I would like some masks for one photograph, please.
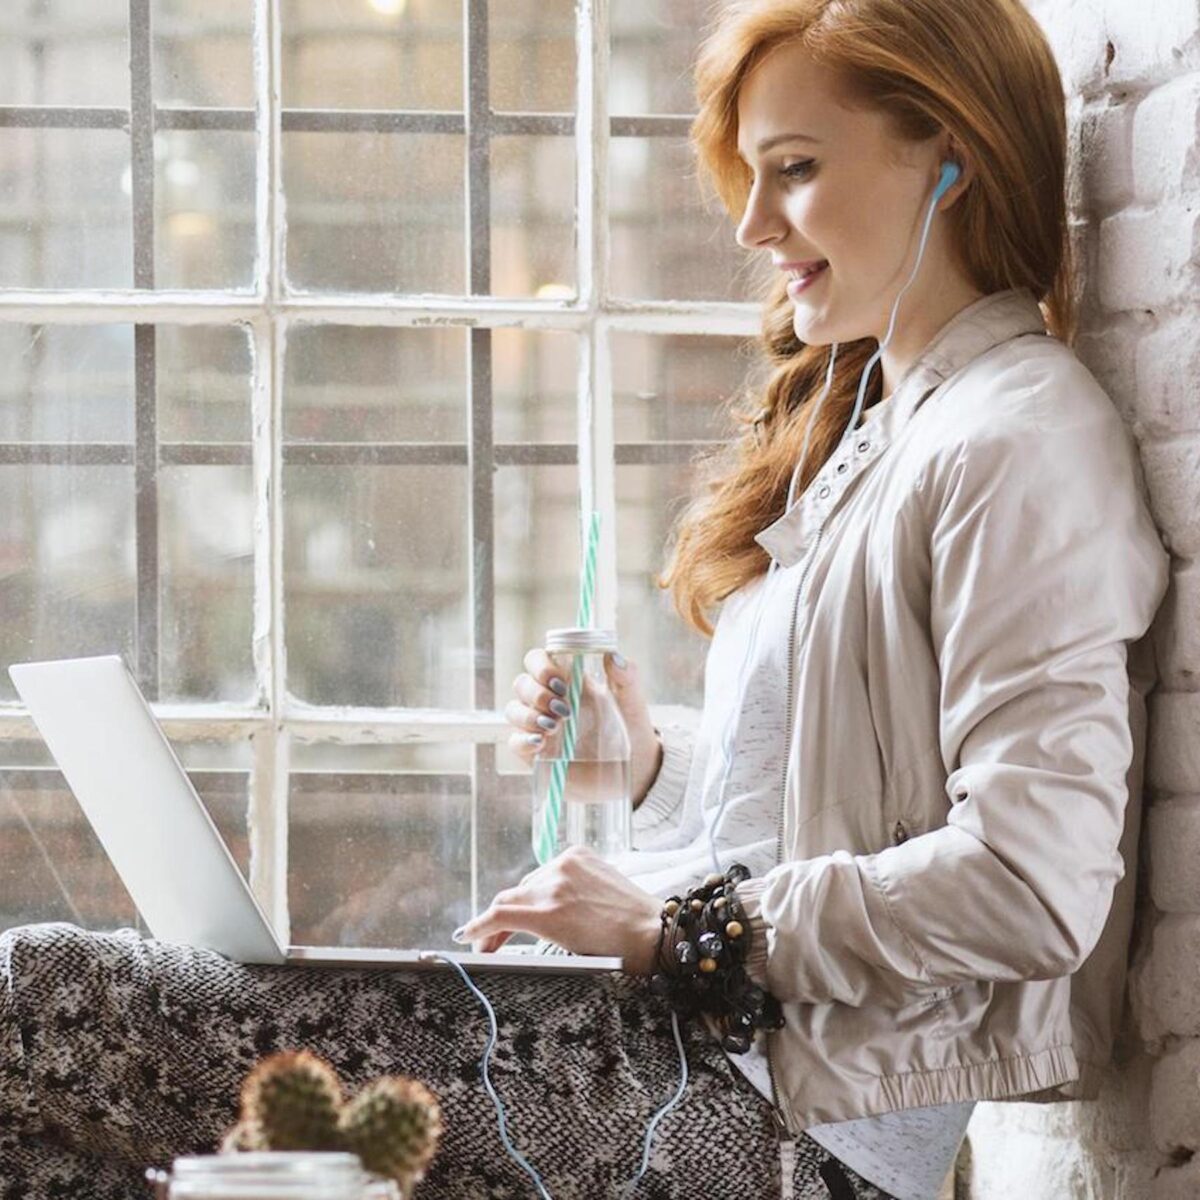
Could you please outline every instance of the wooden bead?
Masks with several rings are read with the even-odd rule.
[[[705,878],[703,886],[709,888],[716,887],[724,883],[725,879],[724,875],[720,873],[711,873]]]
[[[669,899],[664,905],[664,912],[669,917],[673,917],[678,911],[680,906],[678,901],[674,899]]]
[[[690,902],[690,907],[693,912],[700,912],[703,908],[703,902],[699,899],[692,899]]]
[[[732,920],[725,924],[725,932],[728,937],[735,938],[742,936],[744,929],[741,923],[735,920]]]
[[[714,909],[717,910],[724,908],[728,905],[728,899],[723,895],[714,899],[713,904]]]
[[[717,960],[710,957],[704,957],[699,960],[699,971],[706,973],[710,973],[716,970],[718,966]]]

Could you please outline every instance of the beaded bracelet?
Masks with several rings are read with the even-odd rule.
[[[651,988],[684,1017],[703,1012],[716,1018],[723,1048],[730,1053],[743,1054],[750,1048],[757,1029],[777,1029],[783,1026],[782,1012],[777,999],[750,980],[743,968],[750,941],[750,927],[735,891],[736,885],[751,876],[743,864],[733,864],[723,873],[713,873],[683,897],[671,896],[664,902],[656,960],[659,970],[651,977]]]

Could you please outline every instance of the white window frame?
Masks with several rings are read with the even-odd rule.
[[[617,574],[615,469],[619,464],[688,462],[698,443],[615,443],[610,348],[612,332],[754,336],[761,320],[757,305],[733,302],[630,301],[609,295],[608,150],[611,136],[681,136],[691,124],[687,116],[609,117],[610,0],[576,0],[577,115],[492,113],[488,100],[488,0],[463,0],[465,113],[281,109],[281,0],[253,0],[255,110],[174,108],[154,105],[151,87],[151,0],[129,0],[131,96],[130,109],[0,106],[0,128],[124,128],[131,136],[134,288],[121,290],[0,290],[0,322],[38,325],[133,324],[135,331],[135,446],[115,449],[66,446],[5,447],[6,461],[132,461],[138,481],[138,674],[153,699],[157,680],[157,461],[207,462],[204,447],[159,445],[154,415],[154,328],[163,325],[236,325],[248,329],[253,348],[251,459],[255,509],[253,660],[260,702],[251,706],[153,703],[171,739],[240,742],[248,737],[253,748],[248,819],[251,885],[281,937],[289,932],[287,890],[288,766],[290,742],[391,743],[456,740],[472,745],[471,830],[472,905],[478,907],[479,798],[499,785],[493,745],[509,732],[497,705],[493,664],[492,477],[496,462],[578,462],[581,508],[600,511],[603,532],[597,575],[597,621],[616,627]],[[472,710],[376,709],[314,706],[287,695],[282,582],[282,391],[284,346],[290,328],[316,324],[391,327],[450,326],[468,331],[470,353],[467,464],[471,478],[469,531],[475,672]],[[285,129],[415,129],[465,133],[467,141],[467,244],[471,294],[460,297],[377,294],[296,294],[285,285],[281,133]],[[250,290],[155,291],[153,253],[154,130],[203,128],[256,130],[256,267]],[[575,119],[578,290],[576,299],[500,300],[489,296],[489,140],[493,133],[567,133]],[[570,331],[580,340],[577,404],[578,448],[552,445],[497,446],[491,437],[490,330],[503,328]],[[0,706],[0,739],[37,739],[32,721],[20,706]],[[654,711],[660,721],[673,715],[665,706]]]

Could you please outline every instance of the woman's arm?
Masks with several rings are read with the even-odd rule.
[[[1142,500],[1136,460],[1126,432],[1114,418],[1043,422],[1022,430],[989,432],[947,453],[926,482],[938,510],[930,515],[931,635],[941,675],[940,736],[950,810],[945,826],[873,855],[834,854],[787,864],[738,887],[755,931],[753,968],[781,1000],[901,1005],[960,981],[1052,978],[1071,973],[1087,958],[1104,924],[1123,865],[1119,852],[1132,752],[1126,646],[1146,632],[1166,588],[1167,558]]]

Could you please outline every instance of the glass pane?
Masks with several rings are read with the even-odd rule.
[[[200,6],[193,0],[152,0],[153,61],[152,74],[156,102],[170,106],[227,107],[253,107],[254,101],[252,42],[253,4],[243,0],[207,0]]]
[[[574,0],[489,0],[488,11],[490,52],[489,63],[492,108],[499,111],[533,112],[538,111],[571,112],[575,111],[575,25]]]
[[[492,140],[491,239],[492,294],[568,298],[576,294],[575,241],[575,152],[573,139],[566,137],[500,137]]]
[[[411,109],[463,110],[462,40],[463,18],[461,0],[281,0],[283,101],[286,108]]]
[[[235,288],[252,286],[255,254],[255,135],[247,132],[207,132],[181,131],[157,134],[155,141],[156,172],[155,195],[155,285],[160,288]]]
[[[378,706],[466,707],[472,663],[466,541],[468,477],[465,466],[339,467],[293,465],[284,468],[285,537],[284,556],[289,689],[302,700],[322,704]]]
[[[0,510],[7,514],[0,547],[0,610],[5,614],[0,629],[0,659],[4,662],[117,653],[134,662],[134,483],[132,466],[101,466],[20,464],[0,466]],[[17,699],[7,673],[0,671],[0,701]]]
[[[495,441],[503,443],[575,443],[578,426],[576,404],[578,338],[574,334],[513,329],[492,330],[492,350]]]
[[[254,501],[252,469],[249,465],[163,466],[159,477],[160,531],[159,542],[161,654],[160,658],[161,699],[239,701],[252,704],[256,693],[252,648],[253,623]]]
[[[693,61],[703,30],[713,15],[712,0],[612,0],[612,38],[610,68],[610,111],[616,114],[693,113],[696,105],[692,80]]]
[[[128,134],[115,130],[0,129],[0,286],[12,288],[116,288],[132,286],[130,147]]]
[[[686,139],[670,137],[641,138],[621,137],[612,140],[610,159],[611,228],[611,285],[615,295],[651,299],[746,300],[756,296],[752,260],[735,244],[733,224],[715,201],[705,202],[696,175],[695,159]]]
[[[305,743],[293,740],[289,749],[292,771],[328,774],[359,772],[389,773],[404,772],[435,772],[468,775],[471,770],[471,746],[461,742],[428,742],[385,744],[347,744],[340,742]]]
[[[480,794],[478,842],[487,852],[479,856],[478,896],[481,909],[488,904],[499,890],[517,884],[521,878],[536,866],[531,844],[532,777],[528,769],[504,748],[498,747],[497,759],[502,769],[514,772],[497,776],[491,790]],[[534,941],[529,935],[522,934],[512,939],[516,943]]]
[[[292,774],[289,792],[289,900],[292,940],[299,944],[416,948],[454,948],[449,936],[470,914],[471,804],[469,776],[332,776]]]
[[[0,929],[41,921],[68,921],[90,929],[142,926],[133,903],[41,741],[0,742]],[[240,869],[249,876],[247,749],[244,744],[205,743],[174,743],[174,748]]]
[[[544,643],[545,630],[574,624],[577,616],[580,561],[578,470],[566,466],[504,467],[496,472],[495,522],[496,554],[495,570],[496,708],[501,710],[511,697],[511,681],[522,671],[525,652]]]
[[[128,0],[9,0],[0,7],[0,105],[73,105],[127,107],[129,102]]]
[[[665,565],[667,540],[673,521],[697,484],[696,469],[688,465],[618,466],[617,471],[619,632],[624,655],[638,663],[649,703],[702,706],[704,661],[709,642],[686,626],[674,612],[669,593],[657,587],[654,581]]]
[[[465,287],[464,176],[465,139],[457,135],[412,135],[396,133],[320,133],[284,134],[284,183],[288,198],[288,260],[290,281],[298,288],[382,292],[462,292]]]
[[[163,326],[156,331],[159,436],[163,442],[204,443],[242,443],[248,456],[251,433],[251,344],[248,331],[240,327],[194,326]]]
[[[723,440],[731,436],[736,428],[727,414],[728,402],[739,393],[756,349],[754,343],[734,337],[658,336],[617,332],[612,335],[611,345],[616,437],[617,442],[658,442]]]
[[[296,443],[331,442],[371,443],[464,441],[466,433],[467,348],[465,332],[457,329],[366,328],[314,325],[293,327],[288,336],[285,375],[283,420],[285,441]]]
[[[0,374],[0,441],[7,443],[47,442],[54,443],[131,443],[133,436],[133,329],[127,325],[59,326],[0,325],[0,359],[6,366]]]

